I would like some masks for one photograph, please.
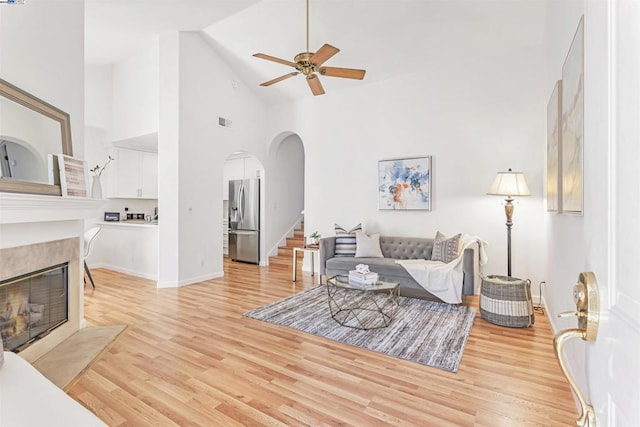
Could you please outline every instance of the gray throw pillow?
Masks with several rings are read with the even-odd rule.
[[[445,235],[438,231],[435,237],[431,261],[440,261],[446,263],[448,263],[458,258],[460,254],[460,249],[462,241],[462,234],[460,233],[452,237],[447,239]]]
[[[356,252],[356,231],[362,231],[362,227],[361,224],[358,224],[350,230],[348,231],[337,224],[335,224],[335,232],[336,236],[335,253],[334,253],[336,257],[354,257]]]
[[[356,231],[356,250],[355,257],[383,258],[380,246],[380,234],[374,234],[370,236],[361,231]]]

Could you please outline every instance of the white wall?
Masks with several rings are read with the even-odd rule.
[[[106,130],[111,130],[113,123],[113,107],[114,79],[113,67],[109,65],[98,66],[94,65],[85,67],[85,126],[95,128]]]
[[[113,124],[112,116],[113,102],[113,66],[85,66],[85,126],[84,130],[85,144],[85,159],[89,170],[97,165],[104,166],[108,160],[108,154],[106,148],[111,142],[111,131]],[[101,179],[103,197],[106,196],[106,187],[109,183],[109,178],[113,170],[113,163],[105,169]],[[95,222],[102,220],[105,211],[112,211],[113,207],[105,206],[96,215],[94,219],[85,221],[86,230],[91,228]],[[93,259],[102,259],[94,255]],[[91,172],[90,179],[94,180]]]
[[[90,268],[104,268],[156,281],[158,277],[158,227],[144,224],[140,225],[125,225],[117,223],[113,224],[100,224],[101,230],[96,236],[91,246],[91,251],[86,260]],[[101,285],[97,282],[96,286]]]
[[[179,281],[179,190],[179,157],[180,153],[179,140],[179,33],[172,33],[161,36],[159,44],[159,118],[158,141],[158,168],[161,172],[158,177],[159,197],[158,201],[160,220],[158,235],[159,255],[158,266],[158,286],[176,286]]]
[[[285,131],[296,132],[305,143],[305,228],[318,231],[325,236],[334,235],[334,223],[350,228],[361,221],[366,232],[393,235],[433,237],[438,230],[448,235],[460,232],[478,235],[489,242],[489,263],[483,271],[493,274],[506,274],[506,237],[505,216],[501,198],[485,195],[496,173],[511,168],[524,172],[534,196],[520,199],[515,209],[513,235],[513,276],[530,278],[534,283],[546,279],[543,234],[542,176],[544,164],[543,151],[545,128],[542,55],[541,47],[494,53],[479,54],[469,51],[453,59],[449,58],[450,47],[443,43],[439,52],[432,52],[432,66],[420,73],[408,74],[376,83],[302,100],[293,105],[275,106],[270,109],[270,136]],[[377,209],[377,160],[420,155],[433,155],[433,211],[382,211]]]
[[[75,157],[83,158],[84,96],[84,1],[72,0],[63,2],[53,2],[35,1],[22,5],[0,7],[0,77],[9,82],[70,114],[73,149]]]
[[[555,328],[558,323],[555,316],[558,312],[576,309],[573,300],[572,288],[584,266],[584,248],[583,233],[584,221],[582,216],[568,215],[552,213],[545,213],[547,247],[545,251],[548,259],[549,271],[547,283],[544,294],[552,323]],[[550,96],[556,82],[562,78],[562,67],[576,30],[580,17],[584,12],[584,2],[580,1],[549,2],[546,38],[546,59],[547,66],[544,92]]]
[[[157,132],[159,124],[159,50],[157,42],[154,45],[124,61],[115,65],[113,69],[113,125],[111,139],[116,141]]]
[[[243,85],[235,74],[219,57],[198,33],[184,31],[176,36],[166,36],[161,40],[160,49],[161,74],[159,147],[160,185],[159,203],[162,217],[160,229],[160,286],[174,286],[192,283],[223,274],[222,223],[219,219],[223,198],[222,185],[224,160],[234,151],[250,152],[260,160],[265,159],[264,120],[264,108],[259,100]],[[219,127],[218,116],[230,119],[233,124],[231,128]],[[178,260],[177,264],[163,265],[165,258]],[[165,219],[176,222],[165,228]],[[166,180],[163,176],[166,167],[169,167]],[[172,211],[168,219],[165,206]],[[178,99],[177,108],[169,105]],[[178,57],[177,69],[173,62]],[[169,67],[165,76],[164,66]],[[169,148],[167,154],[162,150]]]

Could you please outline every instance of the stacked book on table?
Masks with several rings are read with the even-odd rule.
[[[378,281],[379,277],[377,273],[373,272],[366,272],[362,273],[352,269],[349,273],[349,281],[359,284],[369,285],[373,285]]]

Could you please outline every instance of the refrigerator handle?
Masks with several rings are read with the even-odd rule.
[[[234,204],[235,204],[234,208],[236,212],[236,221],[240,220],[239,219],[239,186],[237,189],[237,192],[235,188],[234,189]]]
[[[244,221],[245,198],[245,191],[244,182],[241,186],[240,193],[240,201],[239,205],[240,209],[240,217],[241,221]]]

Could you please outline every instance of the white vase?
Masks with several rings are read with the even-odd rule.
[[[91,178],[93,178],[91,189],[91,197],[94,198],[98,199],[102,199],[102,189],[100,179],[100,177],[95,175]]]

